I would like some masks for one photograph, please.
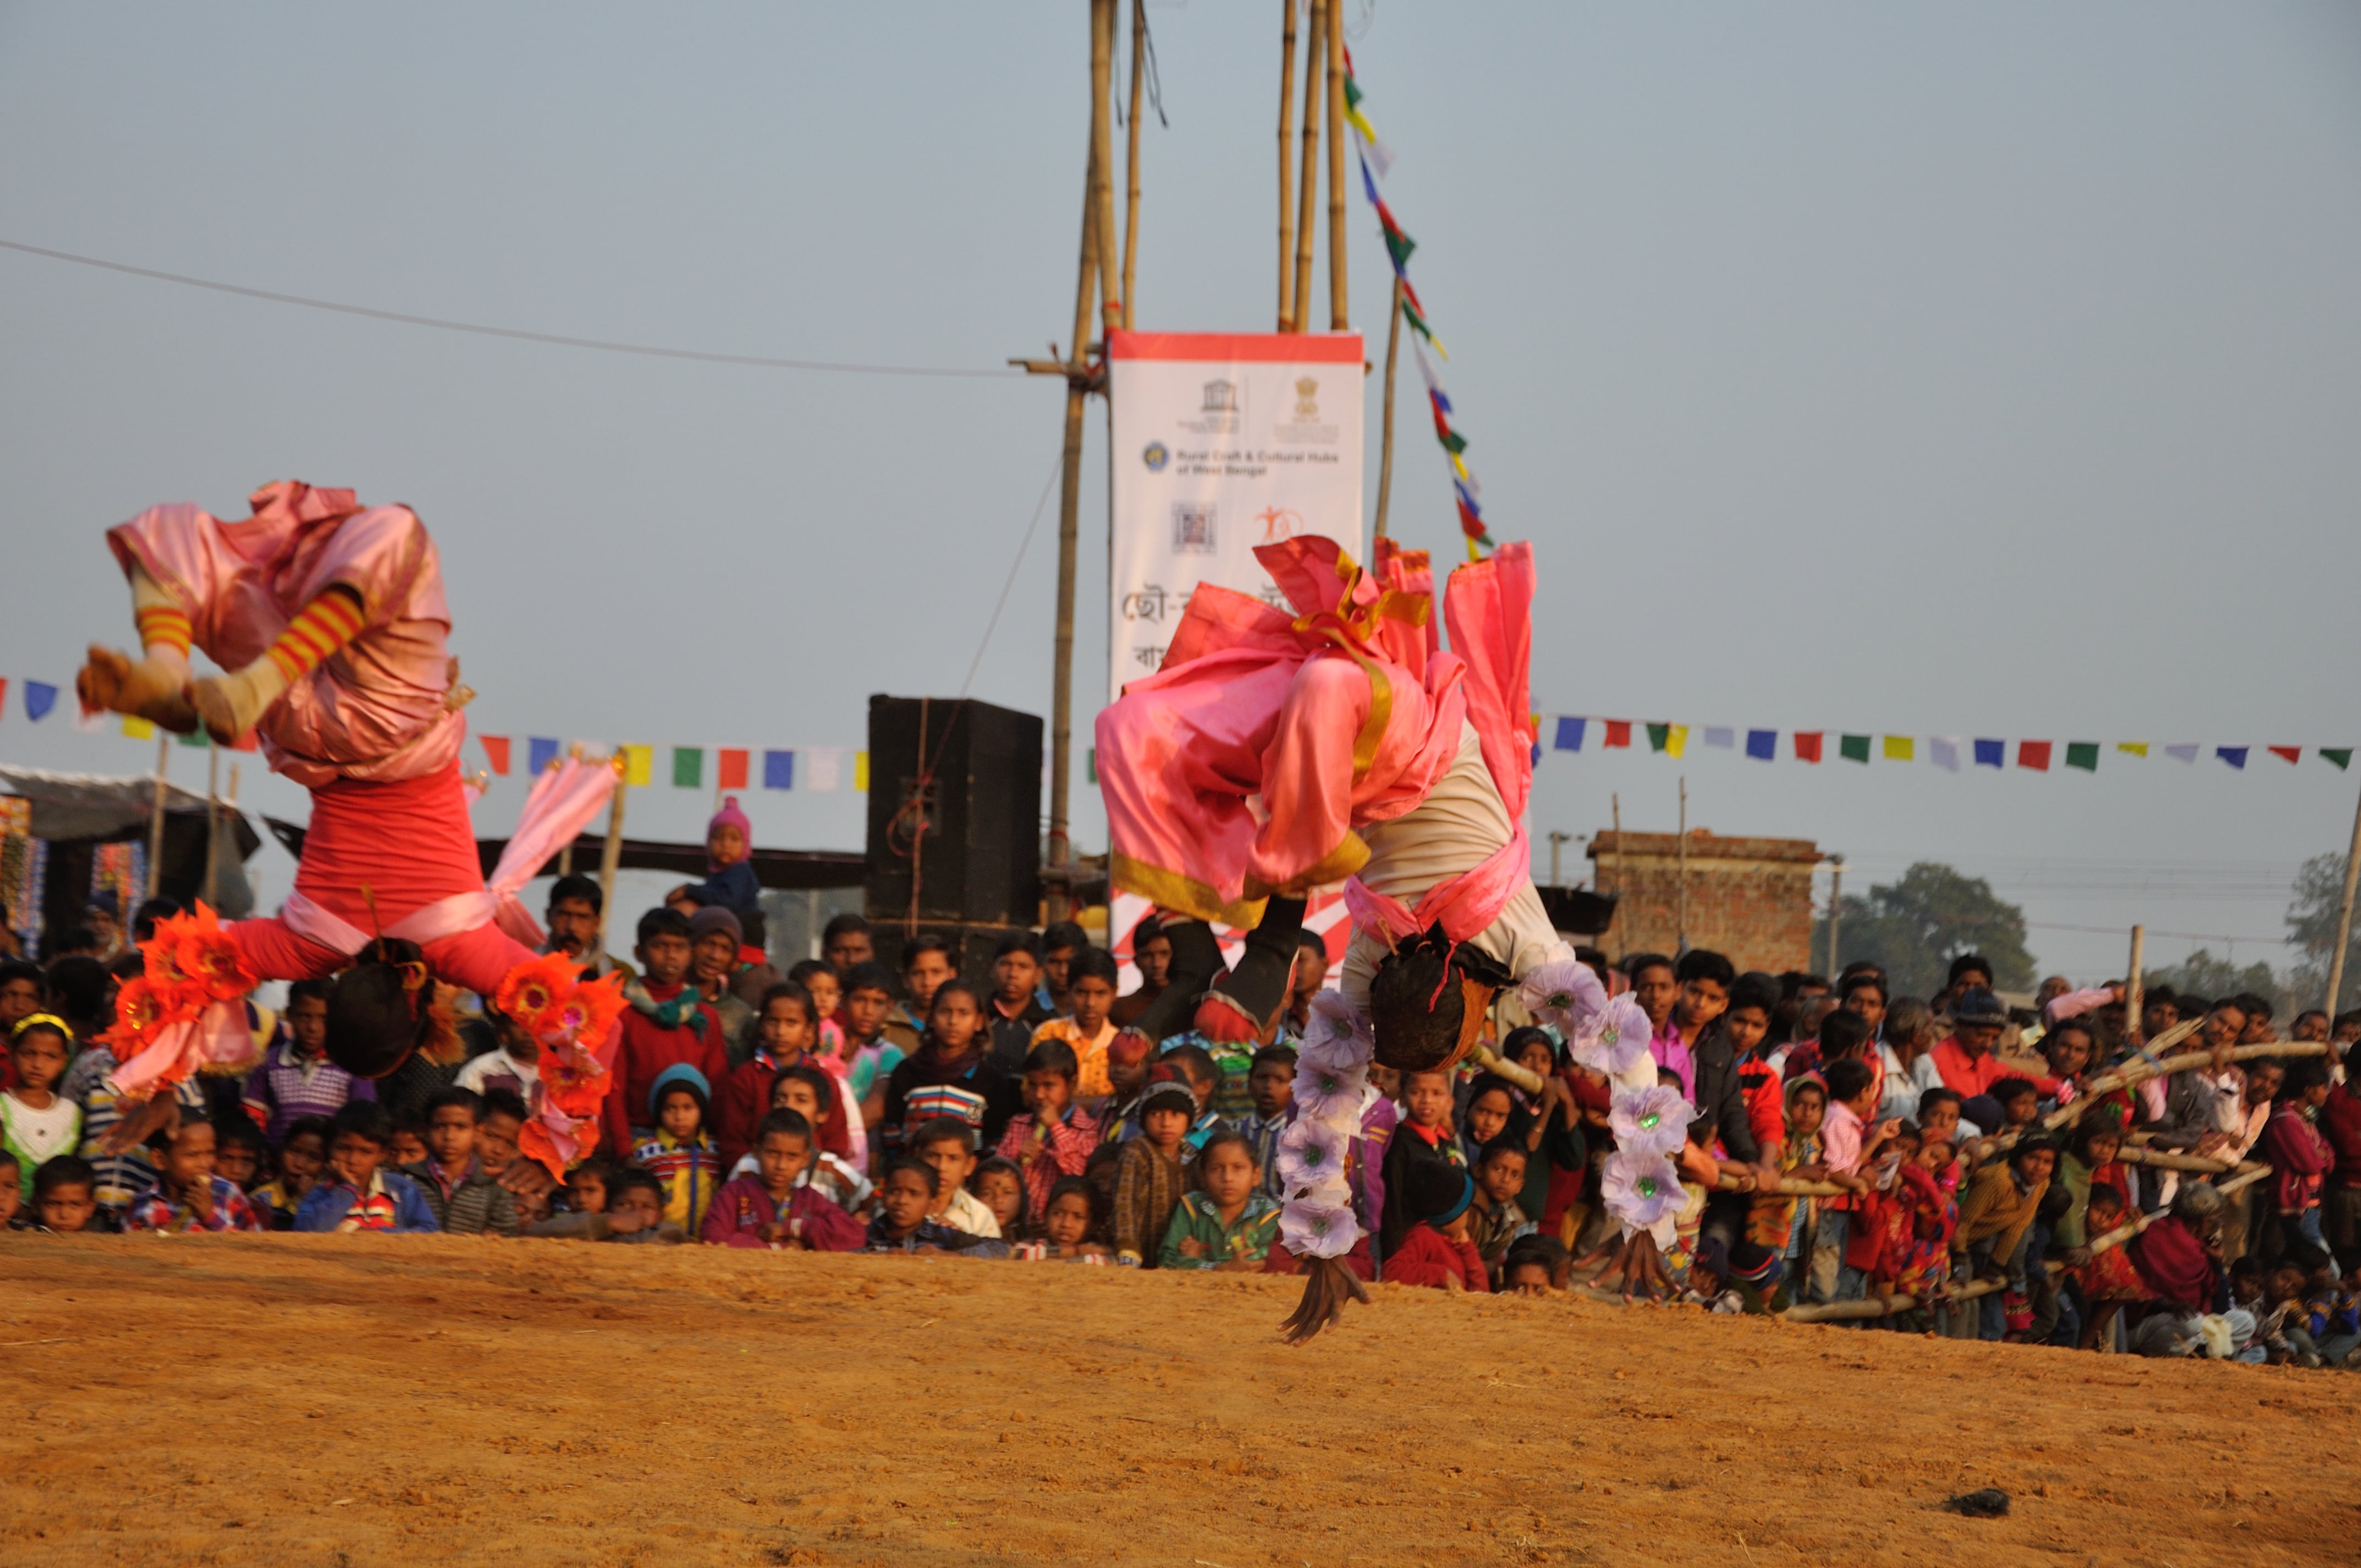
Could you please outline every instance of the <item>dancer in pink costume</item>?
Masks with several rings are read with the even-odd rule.
[[[489,996],[515,966],[533,959],[537,930],[513,902],[522,879],[507,861],[490,887],[482,874],[458,765],[467,692],[445,647],[451,625],[434,543],[407,506],[360,507],[353,491],[280,480],[253,493],[250,518],[226,522],[189,503],[155,506],[107,534],[131,587],[142,657],[93,645],[76,685],[83,707],[138,715],[182,734],[203,727],[218,743],[257,736],[272,769],[310,787],[314,805],[294,888],[279,916],[241,921],[227,928],[247,968],[257,979],[317,979],[345,969],[378,937],[414,943],[439,979]],[[508,861],[568,840],[612,790],[612,772],[596,767],[538,782]],[[187,660],[193,644],[228,673],[197,679]],[[390,1070],[400,1058],[343,1064],[372,1074]]]

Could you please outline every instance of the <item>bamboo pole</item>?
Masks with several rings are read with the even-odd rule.
[[[1282,65],[1278,136],[1279,205],[1279,247],[1277,332],[1289,332],[1292,317],[1292,282],[1295,243],[1293,171],[1294,67],[1298,0],[1282,0]]]
[[[1688,899],[1688,886],[1686,879],[1686,862],[1687,844],[1686,777],[1679,776],[1678,835],[1676,846],[1677,890],[1675,957],[1686,952],[1687,945],[1686,927]]]
[[[1127,131],[1127,203],[1120,295],[1123,328],[1130,330],[1133,324],[1135,280],[1141,192],[1139,167],[1144,60],[1143,39],[1146,34],[1145,0],[1133,0],[1132,48]]]
[[[2125,993],[2125,1034],[2126,1041],[2136,1042],[2140,1035],[2144,1007],[2144,925],[2136,924],[2131,929],[2128,965]]]
[[[612,795],[600,865],[600,884],[601,890],[599,947],[601,952],[611,951],[607,943],[608,922],[612,918],[616,878],[620,866],[626,801],[630,786],[623,767],[623,754],[619,751],[613,760],[620,774]]]
[[[1531,1093],[1540,1093],[1543,1087],[1543,1080],[1521,1064],[1505,1059],[1489,1045],[1479,1040],[1471,1052],[1472,1063],[1480,1070],[1489,1072],[1509,1081]]]
[[[203,902],[210,906],[218,908],[219,771],[219,745],[209,744],[206,813],[207,836],[203,876]]]
[[[1069,351],[1061,477],[1056,619],[1054,631],[1051,739],[1051,795],[1048,849],[1049,865],[1061,868],[1071,863],[1071,778],[1072,669],[1078,544],[1079,496],[1082,473],[1084,410],[1090,383],[1082,369],[1097,274],[1097,142],[1093,137],[1088,156],[1072,338]],[[1069,917],[1069,888],[1062,879],[1051,879],[1047,891],[1047,915],[1052,921]]]
[[[1776,1189],[1765,1190],[1758,1185],[1753,1190],[1756,1194],[1763,1196],[1830,1197],[1845,1195],[1850,1190],[1830,1182],[1781,1178]],[[1741,1191],[1737,1177],[1725,1171],[1717,1181],[1717,1190]]]
[[[2354,831],[2350,846],[2342,893],[2335,943],[2331,959],[2324,1007],[2334,1020],[2336,1012],[2350,941],[2357,883],[2361,883],[2361,804],[2357,804]]]
[[[1092,181],[1104,329],[1112,333],[1124,325],[1124,302],[1115,294],[1122,276],[1114,207],[1111,116],[1111,78],[1115,21],[1115,0],[1092,0]]]
[[[1329,260],[1332,332],[1348,331],[1348,289],[1343,120],[1343,23],[1342,0],[1326,0],[1326,128],[1328,142]]]
[[[1841,878],[1844,857],[1840,854],[1831,855],[1832,884],[1828,932],[1828,972],[1832,981],[1840,971],[1839,959],[1841,916]]]
[[[2237,1168],[2233,1161],[2135,1146],[2119,1148],[2116,1159],[2123,1163],[2146,1166],[2159,1169],[2218,1175],[2227,1173]]]
[[[169,762],[172,737],[159,732],[156,770],[151,786],[151,801],[145,896],[151,900],[159,895],[165,822]]]
[[[1300,187],[1298,192],[1297,245],[1289,332],[1301,333],[1307,325],[1314,242],[1313,217],[1319,181],[1320,104],[1325,47],[1325,0],[1312,0],[1309,7],[1310,26],[1304,61]]]
[[[1380,473],[1373,533],[1378,537],[1387,536],[1394,444],[1396,379],[1403,304],[1403,285],[1398,273],[1391,288],[1391,307],[1384,375]]]

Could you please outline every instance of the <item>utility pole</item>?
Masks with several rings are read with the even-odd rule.
[[[1279,258],[1277,331],[1283,334],[1291,330],[1293,316],[1293,259],[1295,246],[1295,219],[1293,188],[1293,95],[1298,0],[1282,0],[1282,72],[1278,128],[1279,207]]]
[[[2348,853],[2334,947],[2331,959],[2325,1008],[2334,1018],[2350,942],[2357,882],[2361,882],[2361,806],[2356,806],[2355,829]]]
[[[1832,889],[1829,919],[1828,961],[1831,982],[1839,971],[1839,947],[1841,914],[1841,879],[1844,858],[1840,853],[1828,856],[1832,868]]]
[[[1685,774],[1679,777],[1679,806],[1676,861],[1677,871],[1677,902],[1675,957],[1687,951],[1686,924],[1688,889],[1686,881],[1687,833],[1686,823],[1686,794]]]

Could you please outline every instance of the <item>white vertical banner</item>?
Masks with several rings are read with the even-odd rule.
[[[1254,548],[1306,534],[1331,537],[1366,563],[1362,507],[1364,352],[1359,334],[1256,334],[1117,332],[1107,334],[1111,404],[1110,703],[1128,682],[1156,671],[1197,586],[1209,582],[1284,606],[1284,598],[1253,555]],[[1151,907],[1144,897],[1118,892],[1111,903],[1109,940],[1120,965],[1119,992],[1137,986],[1129,935]],[[1316,895],[1307,924],[1329,941],[1333,970],[1349,930],[1339,898]],[[1224,949],[1235,949],[1235,935],[1224,932]]]
[[[1128,681],[1154,672],[1195,587],[1208,581],[1283,605],[1276,586],[1253,556],[1253,548],[1305,534],[1326,535],[1362,560],[1363,348],[1360,335],[1115,333],[1107,337],[1111,410],[1110,702]]]

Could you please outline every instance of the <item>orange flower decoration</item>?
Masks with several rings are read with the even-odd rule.
[[[611,974],[601,980],[579,983],[544,1015],[544,1027],[588,1048],[604,1040],[613,1028],[626,1003],[622,995],[620,975]]]
[[[551,1052],[544,1055],[539,1067],[548,1102],[572,1117],[596,1116],[611,1084],[612,1075],[586,1052]]]
[[[233,938],[210,908],[199,901],[192,915],[175,916],[159,923],[156,934],[167,955],[170,968],[211,1001],[236,1001],[254,990],[260,981],[247,966]]]
[[[519,1130],[518,1144],[520,1154],[543,1165],[556,1180],[563,1182],[566,1176],[566,1161],[544,1124],[537,1118],[524,1122]]]
[[[503,979],[494,1000],[498,1009],[536,1037],[552,1027],[550,1014],[576,990],[577,967],[562,954],[554,953],[516,964]]]

